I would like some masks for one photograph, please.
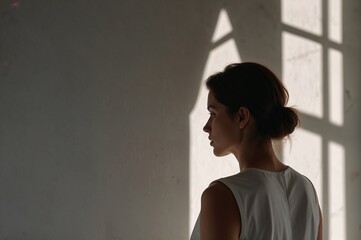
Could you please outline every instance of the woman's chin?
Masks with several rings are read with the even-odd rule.
[[[215,148],[213,148],[213,154],[218,157],[222,157],[227,155],[228,153],[223,152],[218,150]]]

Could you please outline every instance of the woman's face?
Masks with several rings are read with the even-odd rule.
[[[228,114],[226,106],[219,102],[215,97],[211,89],[208,95],[208,102],[207,106],[210,116],[206,124],[203,128],[204,131],[209,134],[210,145],[213,147],[213,151],[216,156],[222,156],[226,155],[230,153],[234,153],[237,147],[240,142],[240,135],[239,120],[236,116],[232,119],[230,115]]]

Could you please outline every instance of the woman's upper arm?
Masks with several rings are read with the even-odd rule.
[[[201,236],[201,240],[222,240],[220,239],[238,240],[240,235],[241,229],[241,221],[240,214],[237,203],[232,193],[229,188],[220,182],[216,182],[209,187],[203,192],[201,200],[201,215],[200,220]]]

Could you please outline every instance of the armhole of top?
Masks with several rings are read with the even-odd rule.
[[[315,199],[315,205],[317,206],[312,206],[317,209],[317,213],[316,216],[318,221],[318,225],[320,224],[321,220],[321,209],[319,201],[317,192],[312,182],[308,177],[304,176],[303,176],[310,185],[315,198],[314,201]]]
[[[245,229],[246,229],[245,226],[244,212],[245,213],[243,206],[243,200],[238,197],[233,189],[232,184],[227,181],[224,179],[219,179],[217,180],[212,182],[210,185],[211,186],[217,182],[222,184],[228,188],[231,192],[233,196],[236,201],[239,213],[241,217],[240,222],[241,220],[241,233],[239,237],[240,240],[244,238],[245,234],[244,228]]]

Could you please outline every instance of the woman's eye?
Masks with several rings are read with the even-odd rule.
[[[209,112],[210,117],[214,117],[215,115],[215,113],[211,112]]]

